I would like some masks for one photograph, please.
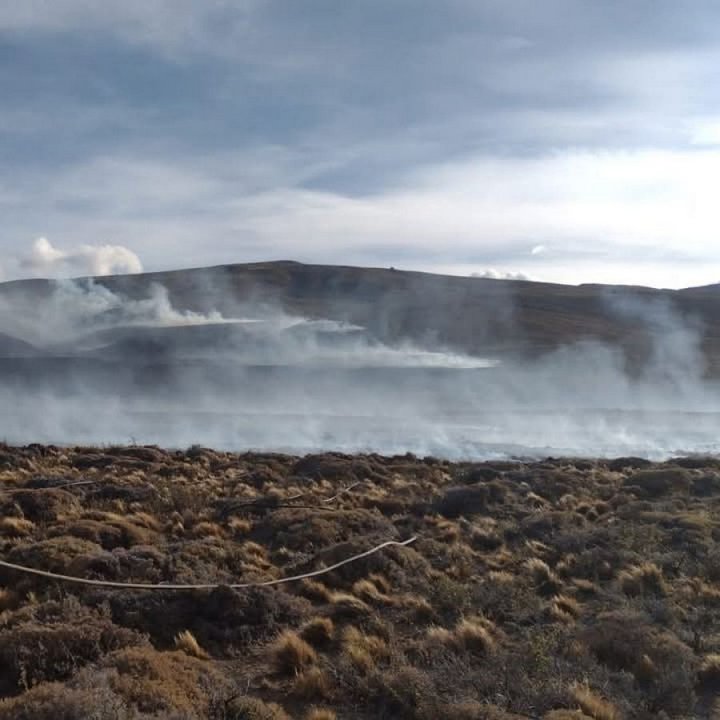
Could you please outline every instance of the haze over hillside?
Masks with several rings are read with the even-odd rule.
[[[200,442],[235,448],[413,451],[458,457],[558,450],[596,454],[629,451],[654,455],[711,448],[717,436],[717,378],[720,371],[720,286],[673,291],[640,287],[565,285],[436,275],[391,269],[341,267],[272,262],[65,281],[28,280],[0,284],[0,360],[4,400],[17,409],[0,430],[13,440],[118,442],[133,439],[179,445]],[[677,428],[680,417],[693,412],[692,431]]]

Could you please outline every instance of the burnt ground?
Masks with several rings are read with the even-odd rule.
[[[21,448],[0,446],[0,560],[51,572],[114,582],[216,584],[212,590],[137,590],[81,586],[0,567],[0,718],[53,720],[220,719],[310,720],[396,718],[401,720],[543,718],[550,720],[718,717],[720,682],[720,459],[691,457],[655,464],[636,458],[453,463],[415,456],[230,454],[197,447],[182,452],[150,447],[65,448],[33,445]],[[272,587],[228,589],[230,583],[267,581],[326,567],[389,540],[414,537],[407,547],[394,546],[315,578]]]

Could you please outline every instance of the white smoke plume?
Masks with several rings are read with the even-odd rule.
[[[21,267],[35,274],[41,274],[47,277],[61,277],[73,274],[100,276],[129,273],[140,273],[143,269],[140,259],[133,251],[121,245],[84,245],[68,250],[63,250],[52,245],[46,237],[40,237],[34,241],[28,256],[21,259]]]
[[[334,320],[291,316],[262,300],[202,313],[172,304],[179,298],[160,285],[115,284],[114,291],[98,282],[65,280],[49,284],[49,293],[40,301],[37,283],[14,289],[0,303],[0,340],[11,348],[0,361],[0,405],[13,410],[0,415],[0,436],[14,442],[128,442],[130,438],[176,447],[197,443],[234,449],[378,451],[388,453],[412,452],[458,458],[561,454],[668,456],[676,452],[717,452],[720,387],[704,378],[701,348],[702,328],[671,305],[626,294],[607,298],[619,324],[640,328],[647,336],[645,370],[631,373],[622,349],[595,341],[571,344],[536,358],[504,357],[502,362],[450,353],[435,340],[420,349],[399,340],[383,344],[363,326]],[[38,355],[26,351],[13,338],[31,343]]]
[[[83,334],[114,327],[200,325],[227,322],[219,312],[200,313],[189,310],[179,310],[173,307],[166,288],[158,283],[151,283],[145,297],[133,299],[117,293],[91,279],[83,281],[62,279],[53,281],[52,293],[48,302],[38,302],[26,297],[9,300],[0,298],[0,331],[40,347],[73,341]]]
[[[489,268],[482,271],[472,272],[471,277],[489,279],[510,280],[529,281],[533,279],[530,276],[522,272],[504,271],[497,270],[493,268]]]

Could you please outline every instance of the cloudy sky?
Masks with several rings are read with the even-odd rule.
[[[135,271],[272,259],[382,266],[568,282],[616,282],[674,287],[720,282],[720,4],[714,0],[192,0],[25,0],[0,3],[0,272],[6,277]]]

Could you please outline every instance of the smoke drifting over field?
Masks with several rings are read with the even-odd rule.
[[[671,303],[615,291],[603,300],[618,322],[640,324],[647,330],[643,366],[631,368],[625,351],[593,339],[575,341],[528,359],[488,342],[488,354],[469,353],[429,338],[423,342],[391,341],[355,322],[294,314],[265,298],[204,311],[176,306],[165,286],[154,282],[133,298],[93,281],[59,281],[39,289],[31,284],[0,296],[0,403],[0,436],[11,442],[100,443],[156,443],[169,446],[206,445],[232,449],[330,450],[428,454],[457,458],[570,453],[586,455],[640,454],[655,457],[681,452],[715,452],[720,449],[717,383],[705,378],[702,324],[680,313]],[[512,292],[503,295],[502,317],[513,323]]]

